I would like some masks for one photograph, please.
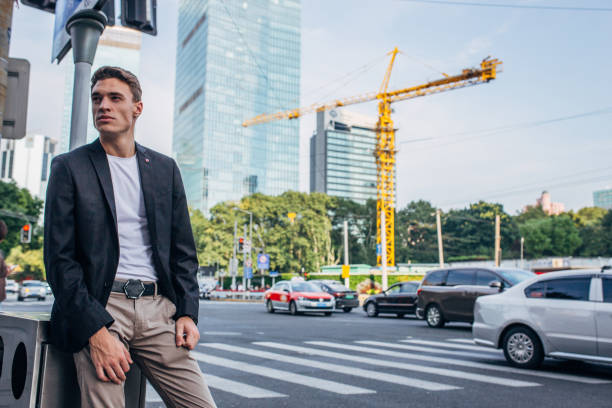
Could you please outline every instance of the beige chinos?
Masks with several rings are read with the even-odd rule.
[[[106,309],[116,321],[108,328],[128,349],[134,363],[138,364],[144,374],[163,400],[167,407],[212,408],[216,406],[197,362],[184,347],[176,347],[175,338],[175,322],[172,317],[176,310],[175,305],[168,299],[162,295],[143,296],[138,299],[128,299],[125,294],[112,292],[107,303]],[[89,345],[74,355],[81,395],[81,408],[90,407],[124,408],[125,400],[123,385],[99,380],[90,356]]]

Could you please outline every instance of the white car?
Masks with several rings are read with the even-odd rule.
[[[580,270],[546,273],[520,283],[502,293],[477,298],[474,311],[473,337],[477,344],[503,349],[507,361],[516,367],[533,368],[539,366],[545,356],[549,357],[607,363],[612,363],[612,271],[609,266],[598,270]]]
[[[23,301],[29,298],[35,298],[41,301],[44,301],[46,297],[47,291],[45,287],[41,281],[35,280],[26,280],[22,282],[22,283],[18,293],[17,301]]]

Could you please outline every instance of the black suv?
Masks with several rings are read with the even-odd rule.
[[[443,327],[446,322],[455,321],[468,322],[472,323],[474,319],[473,311],[476,298],[483,295],[495,294],[524,280],[534,276],[533,272],[516,269],[489,268],[479,267],[463,267],[442,269],[428,272],[417,291],[418,296],[416,314],[418,318],[426,320],[429,326],[438,328]]]

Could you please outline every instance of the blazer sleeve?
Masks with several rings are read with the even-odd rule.
[[[58,156],[53,160],[47,190],[45,209],[44,236],[44,261],[48,281],[53,291],[55,298],[56,307],[62,319],[67,319],[72,335],[79,344],[87,345],[90,337],[103,327],[109,327],[114,321],[112,317],[101,303],[90,294],[85,282],[83,269],[77,258],[76,240],[75,189],[71,173],[62,157]]]
[[[172,224],[171,229],[170,260],[170,266],[173,286],[177,296],[176,312],[175,319],[184,316],[189,316],[197,323],[199,308],[199,289],[197,279],[198,259],[188,211],[184,188],[179,169],[173,160]]]

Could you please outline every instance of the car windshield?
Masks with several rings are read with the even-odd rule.
[[[513,285],[515,285],[520,282],[533,277],[536,276],[533,272],[522,270],[509,270],[502,269],[497,271],[504,279],[508,281]]]
[[[36,286],[42,286],[42,283],[40,282],[23,282],[22,286],[26,287],[31,286],[29,287]]]
[[[299,283],[292,283],[291,286],[292,286],[292,290],[296,292],[320,292],[321,290],[316,286],[310,283],[305,282],[301,282]]]
[[[337,283],[328,283],[327,285],[332,291],[337,292],[341,292],[346,291],[349,289],[345,286]]]

